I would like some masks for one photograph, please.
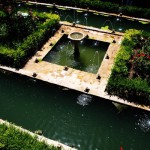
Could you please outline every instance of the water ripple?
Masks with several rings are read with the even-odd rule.
[[[77,104],[78,104],[82,106],[88,105],[90,101],[91,103],[92,99],[92,96],[86,94],[82,94],[78,96],[77,101],[78,99]]]
[[[150,131],[150,117],[148,115],[144,114],[144,116],[141,116],[138,120],[136,124],[138,125],[143,132],[147,132]]]

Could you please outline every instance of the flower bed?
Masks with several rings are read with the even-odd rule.
[[[114,66],[112,70],[112,73],[109,79],[108,84],[106,90],[110,95],[116,95],[120,97],[121,98],[129,100],[131,102],[137,103],[139,104],[150,105],[150,53],[150,34],[145,32],[131,29],[127,31],[126,31],[120,50],[116,58]]]

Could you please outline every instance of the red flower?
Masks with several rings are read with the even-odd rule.
[[[140,56],[144,57],[146,54],[145,53],[141,53]]]
[[[133,55],[132,58],[132,60],[136,57]]]
[[[140,57],[140,54],[135,55],[138,57]]]
[[[148,56],[147,57],[150,61],[150,56]]]

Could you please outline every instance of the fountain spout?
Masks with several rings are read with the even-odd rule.
[[[85,37],[85,35],[83,33],[79,32],[73,32],[69,34],[68,37],[68,38],[72,40],[74,44],[74,54],[75,58],[78,58],[80,54],[79,49],[78,42],[84,39]]]

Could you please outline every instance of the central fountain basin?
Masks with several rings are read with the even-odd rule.
[[[80,51],[80,54],[78,58],[74,57],[74,41],[67,38],[69,36],[64,34],[61,38],[43,59],[43,61],[45,61],[63,66],[65,66],[73,68],[79,70],[96,74],[98,71],[102,61],[110,43],[100,41],[84,38],[83,40],[79,41],[78,42],[77,40]]]
[[[80,41],[84,39],[85,37],[85,35],[83,33],[79,32],[73,32],[69,34],[68,37],[70,40],[76,41]]]

